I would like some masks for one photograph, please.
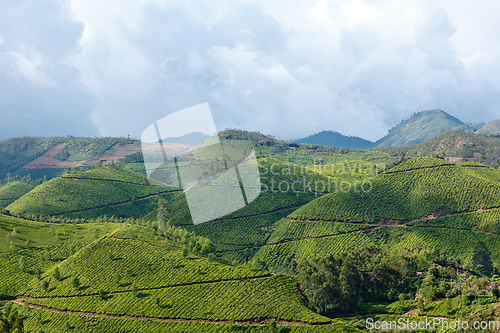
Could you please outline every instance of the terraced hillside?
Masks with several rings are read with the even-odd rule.
[[[116,332],[118,327],[124,330],[144,330],[178,332],[222,332],[237,330],[243,332],[265,332],[276,325],[290,332],[318,332],[357,331],[347,325],[316,314],[309,309],[293,277],[278,275],[274,276],[264,271],[236,265],[229,265],[213,257],[207,257],[195,252],[184,252],[182,242],[158,236],[153,230],[127,224],[97,223],[56,225],[0,215],[0,237],[12,239],[12,245],[0,247],[1,281],[0,299],[13,301],[15,310],[19,311],[25,319],[25,329],[51,332],[76,329],[80,332],[93,332],[99,325],[99,331]]]
[[[30,183],[19,181],[13,181],[2,185],[0,185],[0,207],[5,207],[12,203],[36,187],[36,185]]]
[[[180,190],[173,188],[150,186],[147,178],[141,174],[119,167],[93,168],[88,171],[67,174],[44,183],[18,200],[8,206],[8,210],[15,214],[54,216],[69,218],[96,218],[103,215],[128,218],[132,217],[136,218],[144,216],[157,207],[158,196],[168,199]]]
[[[110,223],[76,224],[59,224],[30,221],[0,214],[0,260],[0,295],[7,296],[15,296],[24,293],[28,288],[34,277],[40,276],[43,272],[59,262],[63,261],[91,242],[105,235],[109,235],[122,228],[123,224]]]
[[[228,259],[243,262],[251,259],[260,246],[270,237],[276,227],[275,223],[305,204],[323,195],[332,191],[343,182],[354,181],[361,183],[384,169],[372,163],[361,161],[353,161],[326,166],[317,165],[313,166],[302,166],[270,158],[260,158],[259,165],[262,185],[261,192],[257,199],[242,209],[212,221],[194,226],[190,221],[189,210],[181,194],[166,205],[171,214],[170,221],[174,224],[183,226],[199,235],[209,237],[215,244],[219,254]]]
[[[381,245],[387,244],[393,247],[426,248],[438,248],[445,249],[467,261],[471,259],[472,254],[479,241],[484,242],[492,253],[492,259],[496,264],[500,263],[499,250],[500,243],[498,213],[500,206],[500,171],[475,163],[454,164],[443,160],[423,157],[408,160],[379,176],[372,178],[372,191],[341,191],[323,196],[299,208],[276,224],[277,228],[255,256],[274,266],[278,266],[291,257],[299,259],[312,255],[343,251],[366,244],[372,243]]]

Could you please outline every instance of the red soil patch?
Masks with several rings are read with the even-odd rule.
[[[96,165],[102,163],[114,162],[133,154],[144,150],[149,151],[155,150],[158,146],[154,144],[145,144],[137,143],[124,145],[117,143],[103,153],[97,154],[88,160],[71,162],[65,161],[65,162],[57,160],[54,157],[67,143],[62,143],[53,147],[43,154],[23,167],[25,169],[59,168],[64,169],[70,167],[78,167]],[[165,148],[170,151],[184,152],[192,146],[181,144],[163,144]]]

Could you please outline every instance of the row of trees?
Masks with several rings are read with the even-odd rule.
[[[6,303],[2,310],[2,315],[0,318],[0,333],[21,333],[25,332],[24,330],[24,326],[22,318],[18,314],[17,310],[12,309],[12,303]]]
[[[301,286],[315,310],[326,315],[337,313],[355,312],[363,302],[380,302],[422,298],[430,300],[451,298],[464,295],[471,301],[481,295],[500,296],[499,290],[497,285],[492,286],[486,278],[496,272],[491,263],[489,252],[485,245],[480,242],[477,247],[472,262],[466,265],[462,264],[460,259],[439,250],[392,250],[373,245],[368,245],[345,253],[333,254],[320,258],[310,259],[299,265],[298,270]]]
[[[44,175],[44,177],[40,179],[36,179],[36,180],[31,178],[31,174],[26,175],[22,177],[21,177],[17,175],[13,176],[9,173],[8,172],[6,176],[7,177],[2,180],[0,178],[0,185],[16,181],[19,181],[32,184],[38,185],[48,180],[47,175]]]
[[[187,230],[180,227],[172,226],[171,215],[164,202],[160,199],[158,203],[157,224],[149,225],[155,230],[163,236],[173,240],[181,241],[185,246],[185,250],[205,255],[212,254],[216,251],[215,245],[207,237],[197,236],[193,233],[188,232]]]

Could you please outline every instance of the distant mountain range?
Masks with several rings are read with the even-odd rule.
[[[371,141],[363,139],[358,137],[346,136],[341,134],[337,132],[329,131],[325,131],[315,134],[303,139],[296,140],[296,142],[301,143],[306,143],[339,147],[347,148],[360,149],[368,149],[374,147],[374,143]]]
[[[443,111],[436,109],[416,113],[406,120],[389,130],[387,135],[375,142],[370,141],[357,137],[346,136],[337,132],[329,131],[324,131],[305,138],[296,140],[296,142],[316,144],[339,147],[357,149],[365,149],[377,147],[398,147],[414,145],[424,142],[444,132],[452,130],[481,134],[500,134],[500,120],[496,120],[486,124],[482,123],[477,125],[467,124]]]
[[[210,136],[204,133],[198,132],[193,132],[184,135],[180,137],[170,137],[162,139],[163,144],[164,143],[178,143],[183,144],[194,145],[193,146],[198,144],[209,138]]]

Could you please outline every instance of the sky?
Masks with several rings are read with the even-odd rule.
[[[0,0],[0,140],[20,136],[129,136],[138,138],[150,124],[176,111],[202,103],[209,103],[217,129],[236,128],[270,134],[285,140],[301,138],[323,130],[330,130],[375,141],[387,134],[388,130],[416,112],[431,109],[441,109],[465,122],[487,122],[500,117],[500,1],[419,0],[287,1],[123,0]]]

